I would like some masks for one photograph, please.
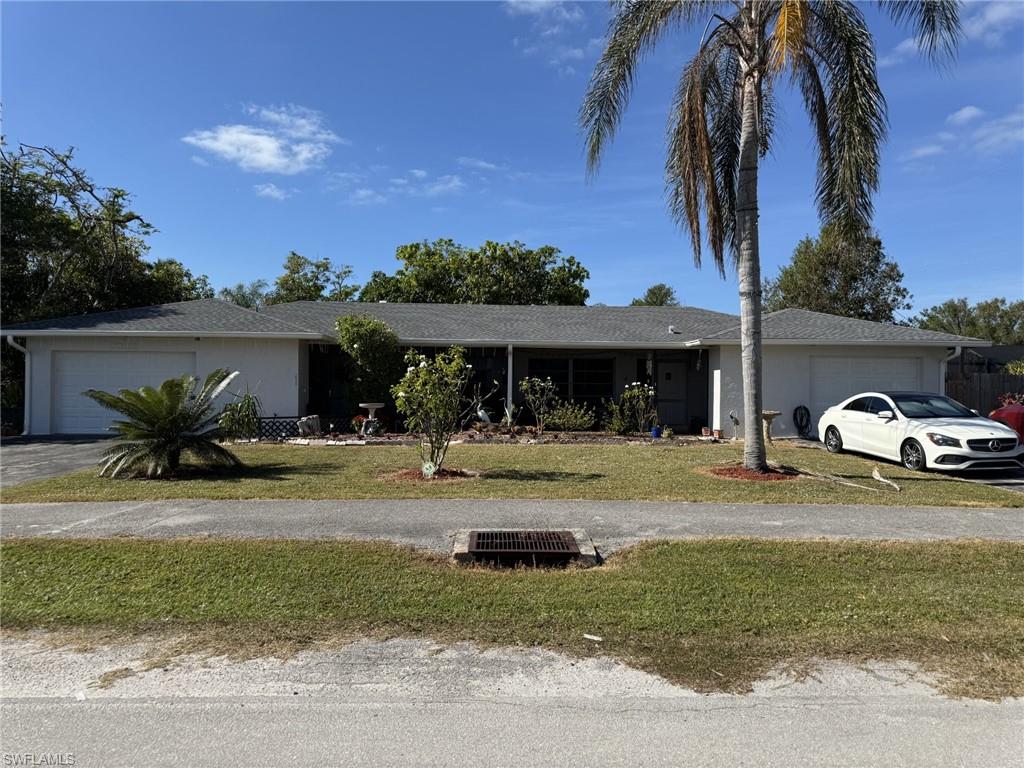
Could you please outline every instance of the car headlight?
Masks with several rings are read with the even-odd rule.
[[[961,446],[960,440],[940,433],[926,433],[926,435],[931,442],[939,446],[960,448]]]

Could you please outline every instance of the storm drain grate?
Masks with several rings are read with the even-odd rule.
[[[566,556],[580,555],[580,551],[573,533],[569,531],[531,530],[498,530],[496,531],[471,531],[469,539],[469,553],[474,555],[497,556],[561,555]]]

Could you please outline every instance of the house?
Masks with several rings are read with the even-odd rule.
[[[519,402],[518,381],[527,376],[552,377],[563,397],[594,404],[617,395],[631,382],[650,381],[657,387],[659,421],[681,431],[697,431],[704,425],[734,434],[730,412],[743,416],[739,317],[692,307],[522,306],[307,302],[274,305],[257,312],[215,299],[193,301],[25,323],[2,328],[9,344],[26,350],[26,430],[30,435],[103,433],[111,414],[80,393],[87,389],[115,390],[153,384],[186,372],[203,375],[220,366],[241,371],[236,387],[259,395],[265,416],[294,417],[316,413],[329,422],[345,423],[358,410],[348,394],[347,360],[335,342],[334,326],[340,316],[364,313],[388,323],[404,345],[425,349],[458,345],[466,347],[484,393],[494,388],[490,403],[496,414],[507,397]],[[764,407],[782,412],[775,423],[777,435],[797,435],[792,412],[800,404],[810,408],[812,424],[826,407],[857,391],[886,389],[944,391],[945,365],[965,346],[985,346],[976,339],[789,308],[763,316]]]

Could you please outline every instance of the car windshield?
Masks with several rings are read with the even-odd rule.
[[[957,402],[945,396],[921,394],[909,394],[907,395],[891,395],[892,399],[901,412],[908,418],[940,418],[944,417],[967,418],[977,418],[976,414]]]

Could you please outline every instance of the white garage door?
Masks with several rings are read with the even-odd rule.
[[[904,390],[920,390],[922,359],[907,357],[876,358],[811,356],[811,405],[812,424],[816,422],[826,408],[860,392],[869,391]]]
[[[135,389],[147,385],[156,386],[169,378],[195,373],[195,352],[104,352],[56,351],[53,360],[52,412],[53,416],[52,432],[64,434],[91,434],[104,433],[114,418],[120,417],[80,393],[93,389],[116,393],[120,389]]]

